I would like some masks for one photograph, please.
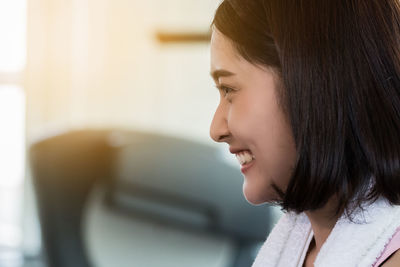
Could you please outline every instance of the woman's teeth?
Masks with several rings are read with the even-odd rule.
[[[255,159],[254,155],[253,155],[248,151],[243,151],[241,152],[236,154],[236,156],[238,160],[241,165],[247,164],[254,160]]]

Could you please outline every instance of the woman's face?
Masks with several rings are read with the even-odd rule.
[[[248,202],[256,204],[278,200],[279,196],[273,188],[273,184],[283,191],[285,191],[293,169],[296,157],[296,152],[291,129],[278,103],[277,86],[278,76],[270,69],[253,64],[240,57],[230,41],[214,27],[211,40],[211,72],[220,94],[220,102],[216,110],[210,129],[210,136],[217,142],[225,142],[229,145],[231,153],[236,154],[244,176],[243,193]]]

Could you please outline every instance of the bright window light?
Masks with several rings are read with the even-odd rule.
[[[16,187],[22,185],[24,174],[24,166],[25,144],[24,140],[25,108],[25,103],[24,92],[20,87],[13,85],[0,85],[0,156],[0,187]]]
[[[26,60],[26,0],[0,0],[0,68],[0,72],[17,72],[23,70]]]
[[[22,242],[22,228],[21,224],[23,188],[25,161],[25,141],[24,137],[25,113],[25,101],[24,92],[22,88],[16,85],[12,85],[0,84],[0,266],[22,266],[22,255],[20,249]]]
[[[25,162],[25,94],[19,80],[14,77],[21,77],[25,67],[26,59],[26,0],[0,0],[0,119],[0,266],[22,266],[23,257],[20,247],[22,243],[22,206],[24,184]],[[13,80],[16,84],[7,84]]]

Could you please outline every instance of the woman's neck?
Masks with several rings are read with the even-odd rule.
[[[334,227],[341,213],[335,215],[337,202],[335,198],[331,198],[326,205],[322,208],[317,210],[311,211],[306,211],[305,213],[309,219],[314,235],[314,239],[315,245],[313,248],[317,254],[318,253]]]

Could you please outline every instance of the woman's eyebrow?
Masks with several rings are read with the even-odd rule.
[[[224,77],[231,76],[235,75],[235,74],[229,71],[223,69],[220,69],[216,70],[210,73],[210,74],[214,80],[215,81],[217,81],[220,77]]]

